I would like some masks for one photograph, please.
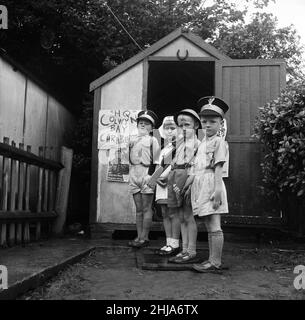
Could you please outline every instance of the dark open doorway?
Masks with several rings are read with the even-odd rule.
[[[178,111],[184,108],[195,108],[197,100],[201,97],[214,94],[214,61],[208,61],[150,61],[149,64],[148,83],[147,102],[147,106],[156,112],[159,118],[159,126],[162,122],[162,120],[165,116],[174,114]]]

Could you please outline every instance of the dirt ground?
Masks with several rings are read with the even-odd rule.
[[[230,270],[224,270],[222,274],[202,274],[189,271],[151,271],[143,270],[137,264],[139,255],[153,252],[149,249],[144,249],[140,252],[133,249],[119,248],[103,248],[93,252],[79,263],[71,266],[57,275],[43,286],[19,298],[29,300],[58,300],[99,299],[106,300],[119,299],[148,300],[152,299],[163,300],[184,299],[188,300],[195,299],[251,299],[284,299],[305,300],[305,289],[296,290],[292,284],[297,274],[293,273],[294,267],[301,264],[305,266],[305,250],[294,251],[290,250],[268,249],[234,249],[225,251],[223,260]],[[199,253],[205,258],[208,251],[203,250]]]

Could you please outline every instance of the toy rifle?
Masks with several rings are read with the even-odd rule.
[[[175,146],[166,154],[164,156],[161,162],[160,166],[152,175],[147,185],[151,188],[154,188],[156,185],[158,179],[165,170],[170,166],[176,152],[176,151],[179,147],[184,141],[184,137],[180,138],[182,139],[177,140]]]

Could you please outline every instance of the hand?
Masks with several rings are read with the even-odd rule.
[[[191,202],[191,185],[190,185],[185,189],[187,190],[182,189],[185,190],[181,192],[184,194],[184,199],[186,204],[190,204]]]
[[[175,184],[173,184],[173,189],[178,196],[179,196],[181,191],[179,187]]]
[[[148,175],[144,177],[144,184],[148,184],[151,178],[151,177],[152,176]]]
[[[213,209],[216,210],[219,208],[222,202],[221,199],[222,194],[222,190],[215,190],[215,191],[210,198],[211,201],[213,201]]]
[[[162,187],[166,187],[168,179],[163,177],[159,177],[157,180],[157,184],[161,186]]]

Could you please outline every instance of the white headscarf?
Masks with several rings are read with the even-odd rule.
[[[162,124],[159,128],[158,131],[159,129],[160,136],[164,139],[168,138],[167,137],[164,131],[164,126],[167,125],[174,125],[176,128],[176,122],[175,124],[174,117],[172,116],[166,116],[163,120]]]

